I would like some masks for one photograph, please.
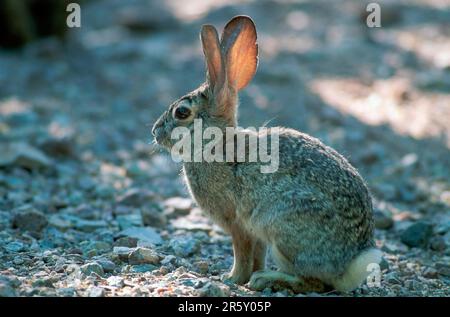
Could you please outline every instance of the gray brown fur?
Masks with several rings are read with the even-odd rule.
[[[266,246],[271,248],[277,264],[282,271],[300,277],[318,279],[328,284],[343,275],[350,262],[362,252],[374,246],[371,198],[367,187],[355,168],[341,155],[315,138],[292,129],[281,128],[279,132],[279,169],[274,173],[264,174],[260,172],[260,162],[225,163],[212,162],[184,163],[183,168],[185,181],[193,198],[206,214],[232,235],[234,254],[234,264],[229,278],[238,283],[247,283],[253,272],[264,269]],[[228,83],[224,94],[219,94],[209,79],[198,89],[173,103],[155,124],[153,130],[156,141],[169,149],[172,144],[169,136],[173,128],[180,125],[192,127],[193,118],[203,118],[203,127],[217,126],[223,129],[228,126],[236,126],[237,91],[227,77]],[[172,111],[182,100],[192,108],[192,118],[182,122],[173,118]],[[269,138],[275,132],[268,130]],[[237,17],[243,19],[250,19],[246,17]]]

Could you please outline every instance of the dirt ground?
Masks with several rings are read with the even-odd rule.
[[[190,1],[101,0],[82,4],[82,28],[70,30],[65,41],[49,38],[35,42],[18,51],[0,51],[0,296],[306,296],[319,294],[293,294],[290,290],[254,292],[245,287],[223,282],[220,278],[232,265],[231,240],[193,205],[179,176],[180,166],[172,162],[169,156],[153,147],[150,128],[162,111],[175,99],[198,86],[204,79],[205,68],[198,33],[202,24],[210,23],[221,29],[234,14],[249,14],[257,24],[260,54],[259,69],[253,82],[240,95],[240,126],[286,126],[311,134],[342,153],[359,170],[371,189],[375,208],[376,243],[384,251],[380,287],[363,286],[348,294],[328,293],[321,296],[450,296],[450,0],[377,1],[382,9],[382,28],[368,28],[365,23],[366,1],[265,0],[261,1],[194,0]]]

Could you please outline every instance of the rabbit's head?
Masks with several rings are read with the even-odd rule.
[[[230,126],[236,126],[237,98],[237,93],[247,85],[255,74],[258,62],[258,51],[256,30],[253,21],[248,16],[237,16],[230,20],[225,27],[220,40],[216,29],[211,25],[204,25],[201,30],[200,35],[207,68],[206,82],[197,89],[172,103],[156,122],[152,129],[152,133],[158,143],[168,148],[172,146],[171,134],[174,128],[182,126],[188,128],[193,131],[194,119],[202,119],[203,128],[214,126],[223,129]]]

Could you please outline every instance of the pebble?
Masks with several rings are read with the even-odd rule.
[[[189,214],[191,209],[192,209],[192,200],[188,198],[180,197],[173,197],[166,200],[165,199],[164,205],[167,209],[166,213],[172,216],[176,216],[185,215]]]
[[[430,279],[434,279],[438,277],[438,273],[437,270],[431,267],[427,267],[423,272],[423,276]]]
[[[135,213],[137,214],[119,215],[115,218],[118,223],[120,230],[123,230],[132,227],[140,227],[144,225],[143,220],[143,219],[140,213]]]
[[[5,246],[5,248],[7,251],[12,253],[21,252],[25,250],[25,244],[19,241],[14,241],[9,243]]]
[[[178,237],[171,239],[169,245],[177,256],[186,257],[190,256],[199,251],[200,247],[200,245],[199,240],[193,238],[188,236],[189,237]]]
[[[207,261],[198,261],[194,263],[194,265],[198,271],[199,273],[203,274],[207,274],[209,269],[209,265]]]
[[[435,264],[435,267],[439,275],[445,276],[446,277],[450,277],[450,262],[445,263],[443,262],[439,262]]]
[[[91,262],[93,263],[88,263],[81,266],[81,272],[88,276],[92,274],[90,273],[94,273],[100,276],[102,276],[104,275],[104,271],[102,267],[99,263],[95,262]]]
[[[16,291],[10,284],[0,281],[0,297],[15,297],[17,296],[17,292]]]
[[[426,247],[432,234],[432,225],[428,223],[424,222],[417,222],[408,227],[401,235],[401,241],[410,247]]]
[[[393,218],[388,215],[380,210],[375,210],[374,213],[374,218],[375,226],[377,229],[386,230],[392,228],[394,223]]]
[[[132,248],[124,247],[114,247],[113,249],[113,253],[118,256],[119,259],[122,260],[128,260],[129,255],[130,255],[133,250]]]
[[[116,267],[116,264],[113,262],[107,259],[96,259],[96,260],[101,266],[106,273],[110,273],[114,271]]]
[[[47,226],[48,222],[46,217],[44,214],[32,207],[27,207],[19,210],[14,214],[12,222],[14,228],[16,228],[22,231],[26,231],[39,232]]]
[[[159,263],[161,259],[159,255],[154,251],[150,249],[144,248],[136,248],[136,249],[132,251],[129,255],[128,260],[129,263],[133,265],[140,264],[159,264]]]
[[[80,245],[83,251],[83,254],[89,257],[91,257],[108,252],[112,250],[112,246],[108,243],[103,241],[83,241]]]
[[[142,264],[140,265],[133,265],[130,271],[136,273],[141,273],[150,272],[158,268],[156,265],[148,264]]]
[[[118,237],[123,236],[128,237],[135,238],[139,240],[142,240],[151,244],[160,244],[162,243],[162,239],[160,235],[156,232],[156,230],[150,227],[141,227],[143,228],[135,227],[130,227],[118,233]]]
[[[230,290],[228,286],[224,285],[219,285],[218,283],[214,282],[207,282],[206,284],[197,291],[199,296],[204,297],[224,297],[229,296]]]
[[[147,190],[137,188],[133,188],[128,190],[122,195],[117,198],[116,203],[120,205],[124,205],[136,207],[140,207],[153,200],[154,200],[155,196],[156,195],[152,192]]]
[[[51,159],[42,152],[36,148],[28,144],[23,142],[19,142],[9,143],[2,142],[0,145],[0,153],[3,153],[0,157],[0,167],[9,166],[18,166],[33,170],[36,169],[42,169],[49,168],[52,164]]]
[[[167,223],[167,219],[165,214],[163,214],[163,211],[159,205],[155,203],[153,203],[141,208],[141,214],[144,226],[158,227],[159,228],[164,227]]]
[[[440,236],[436,236],[436,237],[431,238],[430,243],[430,248],[435,251],[444,251],[447,247],[446,243],[444,238]]]
[[[105,290],[103,288],[99,287],[91,287],[89,291],[89,297],[104,297],[105,295]]]
[[[75,223],[75,228],[81,231],[86,232],[94,232],[95,230],[107,227],[107,225],[106,221],[102,220],[93,220],[77,219]]]
[[[124,280],[122,277],[118,276],[112,276],[107,278],[107,282],[109,286],[119,287],[119,288],[124,286],[125,285]]]
[[[114,246],[124,247],[133,248],[137,246],[138,239],[130,237],[121,237],[114,242]]]

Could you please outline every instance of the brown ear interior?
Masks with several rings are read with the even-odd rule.
[[[224,69],[218,36],[216,29],[211,25],[204,25],[201,30],[200,35],[207,66],[208,71],[209,83],[213,88],[222,85],[224,80]]]
[[[229,84],[239,90],[245,87],[251,80],[256,72],[258,61],[258,51],[256,27],[251,18],[247,16],[237,16],[228,22],[223,31],[221,39],[221,46],[222,54],[224,58],[226,67],[227,79]]]

